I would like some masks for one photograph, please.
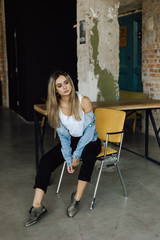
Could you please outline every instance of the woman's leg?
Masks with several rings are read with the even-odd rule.
[[[89,142],[91,143],[87,144],[83,151],[82,156],[82,166],[81,164],[80,172],[78,178],[78,183],[75,195],[75,199],[80,200],[87,184],[90,181],[94,167],[96,160],[96,158],[99,153],[101,149],[101,144],[99,139],[96,140],[98,141],[93,142]]]
[[[34,189],[35,187],[35,192],[32,206],[29,212],[30,212],[30,217],[26,223],[26,225],[27,227],[32,225],[36,223],[43,214],[47,212],[46,208],[42,205],[42,201],[45,194],[47,190],[47,188],[50,182],[50,178],[51,174],[60,164],[64,162],[64,159],[61,152],[61,144],[58,144],[46,154],[44,155],[40,161],[40,163],[36,177],[35,182]]]
[[[78,180],[78,182],[76,192],[74,196],[74,198],[77,200],[75,201],[80,201],[81,198],[84,191],[86,187],[88,182],[86,181]]]
[[[99,153],[101,149],[101,144],[99,139],[96,139],[98,140],[94,142],[89,142],[91,143],[87,144],[83,151],[82,156],[82,163],[78,179],[78,183],[77,185],[76,192],[71,194],[73,195],[71,197],[71,202],[67,210],[67,213],[69,217],[74,217],[75,215],[78,211],[79,202],[87,185],[87,184],[90,180],[93,170],[96,161],[96,157]]]
[[[35,189],[35,190],[33,202],[32,206],[36,208],[40,207],[42,205],[42,201],[45,193],[42,189],[38,188]]]
[[[34,199],[34,204],[37,204],[38,204],[38,200],[39,202],[43,197],[47,190],[48,185],[49,187],[50,181],[51,173],[60,165],[65,161],[61,152],[61,144],[59,144],[57,145],[44,155],[40,161],[40,162],[37,174],[35,179],[35,183],[34,188],[36,189]],[[36,199],[37,199],[37,203],[36,203]],[[41,190],[36,190],[39,189]]]

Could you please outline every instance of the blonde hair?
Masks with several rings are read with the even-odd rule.
[[[63,76],[70,82],[72,89],[70,96],[70,114],[68,115],[74,115],[75,119],[79,121],[81,120],[80,116],[80,112],[79,110],[80,108],[79,99],[75,91],[74,85],[72,80],[71,78],[66,72],[62,71],[57,71],[52,73],[49,79],[48,88],[47,106],[48,118],[50,125],[54,128],[60,127],[59,120],[59,106],[61,97],[56,91],[56,81],[58,77],[62,75]]]

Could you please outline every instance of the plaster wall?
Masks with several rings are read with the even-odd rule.
[[[88,96],[93,101],[97,101],[113,100],[118,98],[119,96],[118,78],[119,72],[119,33],[118,16],[119,0],[98,0],[100,1],[92,0],[77,0],[77,53],[78,61],[77,65],[78,79],[78,88],[81,93]],[[81,20],[85,20],[86,41],[84,44],[80,44],[80,36],[79,29]]]

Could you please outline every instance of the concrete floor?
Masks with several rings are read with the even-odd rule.
[[[89,207],[93,192],[95,181],[97,174],[97,163],[93,175],[92,184],[88,184],[87,188],[81,201],[79,212],[72,220],[66,216],[66,208],[70,201],[70,195],[75,188],[76,184],[76,175],[70,175],[65,172],[60,194],[55,193],[59,175],[61,168],[57,169],[52,176],[51,183],[43,202],[49,212],[36,225],[26,228],[25,223],[29,215],[28,211],[31,206],[34,191],[32,187],[34,183],[35,173],[34,131],[34,127],[33,123],[27,123],[14,112],[8,109],[0,107],[1,122],[0,127],[0,187],[1,191],[0,202],[0,229],[1,239],[6,240],[46,240],[50,239],[55,240],[123,240],[153,240],[160,239],[160,166],[138,156],[125,150],[122,150],[120,165],[128,193],[128,200],[124,198],[120,182],[117,173],[114,168],[104,170],[98,191],[94,210],[90,212]],[[134,135],[126,131],[123,145],[139,152],[143,152],[143,147],[144,135],[138,132]],[[157,158],[160,158],[160,152],[154,137],[150,137],[150,145],[151,143],[150,154]],[[45,150],[57,142],[53,138],[51,128],[47,128],[45,143]]]

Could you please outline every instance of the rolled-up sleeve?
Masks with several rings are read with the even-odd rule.
[[[61,147],[62,145],[61,149],[63,156],[66,161],[68,166],[72,164],[72,155],[71,142],[71,138],[69,134],[67,135],[62,134],[59,130],[58,128],[57,131],[59,138],[61,142]]]

